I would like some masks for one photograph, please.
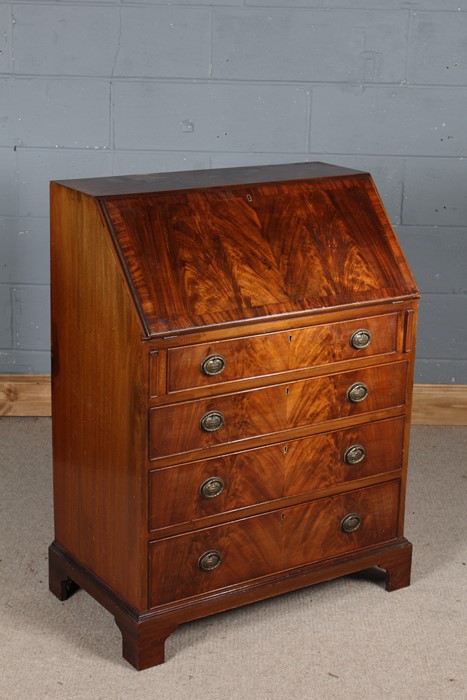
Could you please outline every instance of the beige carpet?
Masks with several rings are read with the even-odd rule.
[[[412,587],[388,594],[379,583],[357,576],[322,584],[269,601],[181,626],[167,642],[167,663],[139,673],[121,659],[121,637],[112,617],[82,591],[62,604],[47,591],[47,548],[53,537],[51,487],[50,420],[45,418],[1,418],[0,423],[0,698],[59,698],[195,700],[384,699],[466,699],[466,677],[466,530],[467,428],[417,427],[413,428],[406,533],[415,546]]]

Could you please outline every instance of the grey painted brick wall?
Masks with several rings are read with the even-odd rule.
[[[371,171],[385,204],[424,295],[421,310],[416,379],[421,382],[467,383],[467,0],[133,0],[24,0],[0,2],[0,372],[49,372],[48,180],[52,179],[320,159]]]

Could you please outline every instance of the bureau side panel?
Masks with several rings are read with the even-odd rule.
[[[147,361],[143,353],[142,332],[95,200],[65,187],[51,184],[51,228],[52,386],[55,529],[56,541],[129,603],[141,609],[145,609],[147,597],[146,582],[147,553],[143,543],[146,530],[146,480],[143,476],[147,433]]]

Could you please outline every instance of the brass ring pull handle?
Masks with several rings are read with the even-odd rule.
[[[204,375],[209,376],[213,376],[221,374],[224,370],[226,366],[226,362],[225,358],[221,355],[217,354],[213,354],[204,359],[201,365],[201,370]]]
[[[366,451],[363,446],[358,444],[354,444],[347,449],[344,454],[344,462],[349,465],[353,465],[361,462],[365,459],[366,455]]]
[[[355,513],[351,513],[344,517],[341,522],[341,528],[343,532],[347,533],[351,533],[359,529],[361,525],[362,519],[360,515]]]
[[[368,395],[368,388],[365,383],[361,382],[357,382],[350,386],[347,391],[346,396],[347,400],[353,403],[358,403],[366,399]]]
[[[351,335],[350,340],[350,344],[353,348],[358,350],[363,349],[369,346],[372,339],[372,335],[370,331],[366,329],[358,329]]]
[[[224,481],[219,477],[215,476],[207,479],[202,483],[199,489],[199,492],[202,498],[209,499],[215,498],[220,495],[223,491],[225,486]]]
[[[224,416],[221,412],[217,411],[210,411],[203,416],[200,421],[200,428],[205,432],[214,432],[218,430],[224,426]]]
[[[214,570],[220,565],[222,560],[220,552],[216,550],[208,550],[199,557],[198,562],[198,566],[202,571],[209,572]]]

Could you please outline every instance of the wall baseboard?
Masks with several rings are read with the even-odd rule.
[[[467,425],[467,385],[435,384],[416,384],[414,387],[412,411],[412,424],[417,425],[423,424],[428,425]]]
[[[51,386],[50,375],[38,374],[24,375],[26,374],[0,374],[0,416],[51,416]]]
[[[414,388],[412,414],[412,423],[416,425],[467,425],[467,385],[416,384]],[[51,416],[51,409],[50,375],[30,375],[0,374],[0,416]]]

